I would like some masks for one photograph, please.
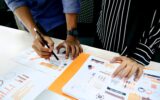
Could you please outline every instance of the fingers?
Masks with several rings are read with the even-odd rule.
[[[80,48],[79,47],[75,45],[76,46],[71,46],[72,58],[73,59],[77,57],[79,55],[82,49],[80,51]]]
[[[135,81],[139,80],[143,73],[143,66],[140,66],[137,72],[135,77]]]
[[[66,46],[66,59],[68,59],[69,58],[70,48],[69,46]]]
[[[60,52],[58,51],[62,48],[65,48],[66,50],[66,59],[70,58],[69,57],[70,52],[73,60],[74,59],[82,52],[83,52],[83,50],[80,44],[72,43],[64,41],[63,43],[59,44],[56,48],[58,53]]]
[[[126,67],[123,71],[122,69],[122,73],[118,76],[121,78],[126,78],[131,71],[132,67],[131,65],[126,65]]]
[[[123,57],[115,57],[109,62],[114,63],[121,62],[123,59]]]
[[[56,47],[57,49],[58,54],[61,48],[65,48],[66,50],[66,59],[68,59],[69,57],[70,52],[73,60],[76,56],[77,54],[77,50],[79,52],[77,49],[77,47],[73,45],[70,45],[65,42],[64,42],[60,44]]]
[[[76,53],[75,48],[74,46],[70,46],[71,48],[72,59],[74,59],[75,55],[75,51]]]
[[[80,44],[79,49],[81,54],[83,51],[83,49]]]
[[[112,76],[113,77],[119,76],[121,71],[126,67],[126,62],[123,62],[115,71]]]
[[[75,55],[76,58],[80,53],[80,48],[77,46],[75,46],[75,52],[76,50]]]
[[[32,47],[40,57],[48,59],[51,55],[51,53],[49,48],[45,48],[43,45],[42,43],[41,45],[41,41],[38,39],[37,39],[33,42]]]
[[[57,52],[58,54],[61,48],[65,48],[65,47],[63,43],[61,43],[56,47],[57,50]]]
[[[136,74],[137,69],[138,68],[134,65],[133,64],[131,71],[130,72],[126,77],[126,79],[129,79],[135,72]]]
[[[81,46],[74,45],[72,46],[71,44],[71,47],[72,59],[75,59],[78,55],[79,57],[79,54],[83,52],[83,50]]]
[[[143,66],[139,64],[135,61],[129,58],[125,57],[116,57],[114,61],[121,60],[122,61],[120,66],[116,69],[112,76],[113,78],[116,77],[128,79],[133,75],[136,74],[135,79],[136,80],[138,80],[141,76],[143,73]]]
[[[67,37],[66,41],[65,42],[67,45],[68,49],[66,50],[70,49],[69,52],[67,50],[66,54],[67,53],[66,55],[70,55],[68,53],[71,53],[72,59],[76,58],[82,51],[83,53],[83,50],[78,39],[74,37],[75,38],[71,37],[73,38]],[[68,48],[68,46],[69,46],[69,47]],[[67,58],[68,58],[68,57],[67,56]]]
[[[40,51],[34,46],[32,46],[33,48],[40,57],[43,58],[48,59],[51,55],[51,53]]]

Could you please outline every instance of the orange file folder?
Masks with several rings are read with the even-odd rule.
[[[85,61],[86,61],[89,56],[88,54],[83,53],[78,56],[80,57],[77,57],[65,71],[55,80],[49,88],[49,90],[64,96],[69,98],[73,100],[77,100],[72,97],[65,95],[62,91],[63,86],[72,78],[81,67]]]

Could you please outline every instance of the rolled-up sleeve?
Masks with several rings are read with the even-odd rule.
[[[6,3],[11,10],[14,11],[18,8],[22,6],[25,6],[26,4],[25,0],[5,0]]]
[[[63,12],[66,13],[80,13],[80,0],[62,0],[63,8]]]
[[[143,35],[140,40],[140,41],[135,49],[132,50],[130,54],[128,54],[128,56],[133,58],[134,59],[139,63],[145,66],[146,65],[148,65],[150,61],[151,61],[153,56],[158,49],[160,49],[160,22],[158,22],[158,23],[149,29],[150,30],[144,31]]]

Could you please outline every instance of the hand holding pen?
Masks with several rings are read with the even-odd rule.
[[[54,55],[57,60],[60,60],[58,58],[53,51],[54,45],[54,43],[50,37],[44,35],[35,28],[34,29],[36,36],[36,37],[32,45],[32,47],[40,57],[47,59],[49,59],[52,54]]]

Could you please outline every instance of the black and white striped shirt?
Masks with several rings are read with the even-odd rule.
[[[158,0],[151,0],[147,1],[143,0],[140,1],[136,0],[102,0],[102,6],[99,19],[97,25],[97,32],[103,46],[103,48],[110,51],[119,52],[120,54],[129,56],[133,58],[139,63],[145,65],[149,64],[150,59],[151,60],[154,53],[159,47],[160,49],[160,14],[158,4],[157,6]]]

